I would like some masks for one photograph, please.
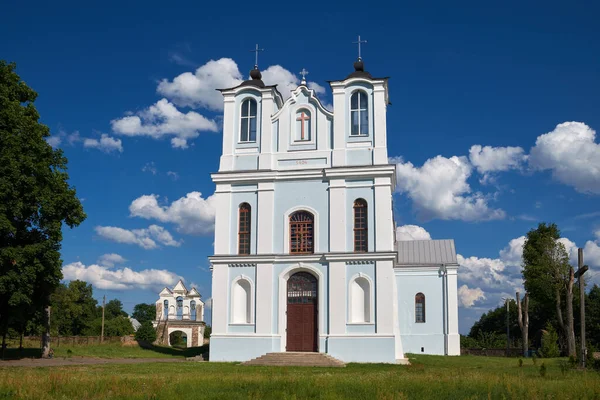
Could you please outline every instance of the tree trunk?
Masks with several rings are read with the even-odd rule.
[[[518,324],[522,334],[522,342],[523,356],[527,358],[528,348],[528,327],[529,323],[528,312],[528,294],[526,293],[524,297],[523,306],[524,310],[522,310],[522,305],[520,299],[520,293],[516,291],[516,298],[518,310]]]
[[[45,308],[44,316],[45,314],[44,322],[45,328],[44,332],[42,336],[42,358],[49,358],[50,356],[50,307],[48,304]]]
[[[568,355],[576,357],[576,344],[574,330],[573,302],[574,269],[571,266],[569,273],[569,279],[567,283],[566,306],[567,319],[566,328],[567,332],[566,333]]]

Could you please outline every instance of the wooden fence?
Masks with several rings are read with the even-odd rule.
[[[505,348],[484,349],[474,348],[461,348],[461,355],[489,356],[496,357],[502,357],[507,356],[507,349]],[[522,348],[509,348],[508,353],[508,357],[518,357],[523,356],[523,352]]]
[[[54,336],[50,338],[51,347],[70,346],[76,346],[97,345],[102,343],[106,344],[113,343],[120,343],[127,342],[130,338],[129,336],[121,337],[104,337],[103,342],[100,336]],[[24,342],[35,343],[41,343],[41,336],[24,336]]]

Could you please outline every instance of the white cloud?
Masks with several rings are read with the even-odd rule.
[[[160,206],[158,203],[159,196],[154,194],[144,195],[134,200],[129,207],[130,215],[147,219],[154,219],[164,222],[168,222],[176,224],[179,232],[189,234],[207,234],[212,232],[214,228],[215,208],[215,197],[214,195],[204,199],[200,192],[190,192],[186,196],[179,199],[167,206]]]
[[[210,131],[215,132],[218,130],[216,122],[208,119],[201,115],[193,111],[185,113],[180,112],[172,103],[165,99],[161,99],[157,103],[142,111],[122,118],[111,121],[112,129],[116,133],[128,136],[148,136],[157,139],[170,135],[174,136],[172,143],[173,147],[187,148],[187,140],[198,137],[200,131]]]
[[[458,290],[458,296],[459,300],[463,307],[468,308],[473,306],[475,302],[486,299],[484,292],[479,288],[470,289],[467,285],[462,285]]]
[[[505,248],[500,251],[500,258],[505,264],[516,266],[520,266],[522,261],[523,247],[526,237],[521,235],[520,237],[510,240],[509,244]]]
[[[564,184],[572,186],[579,192],[585,193],[600,194],[600,144],[595,142],[596,132],[584,123],[578,122],[565,122],[556,126],[554,130],[538,137],[535,146],[530,150],[529,164],[531,168],[538,170],[550,170],[554,179]]]
[[[106,239],[120,243],[137,245],[145,249],[153,249],[158,247],[158,244],[162,244],[166,246],[172,246],[177,247],[181,245],[181,241],[174,240],[171,234],[163,227],[156,225],[151,225],[146,229],[137,229],[129,230],[118,227],[106,226],[97,226],[95,230],[97,234]]]
[[[58,148],[60,145],[62,141],[61,137],[57,136],[53,136],[46,138],[46,142],[52,147],[54,148]]]
[[[51,145],[54,149],[58,147],[66,140],[69,145],[73,145],[81,140],[79,132],[75,131],[69,134],[64,129],[60,128],[58,133],[46,139],[47,143]]]
[[[179,179],[179,175],[176,172],[172,171],[167,171],[167,176],[168,176],[174,180],[178,180]]]
[[[86,148],[95,148],[107,153],[114,151],[123,152],[123,149],[121,140],[113,138],[106,134],[101,134],[101,139],[85,138],[83,141],[83,146]]]
[[[125,258],[118,254],[114,253],[108,253],[110,254],[105,254],[99,257],[98,261],[97,262],[101,265],[107,267],[112,267],[116,264],[121,264],[127,261]]]
[[[474,145],[470,148],[469,157],[471,163],[483,177],[481,181],[483,183],[490,182],[493,178],[491,172],[507,171],[513,169],[519,169],[527,158],[522,147],[496,147],[488,146]]]
[[[65,280],[82,280],[92,284],[95,288],[109,290],[126,290],[136,288],[151,289],[174,285],[181,277],[167,270],[148,269],[140,271],[135,271],[126,267],[122,269],[112,270],[105,266],[97,265],[94,264],[87,266],[80,262],[75,262],[64,266],[62,270],[63,274]]]
[[[285,100],[290,97],[290,93],[297,88],[300,83],[300,79],[296,75],[279,65],[268,66],[266,70],[262,71],[262,79],[266,85],[277,85],[277,88]],[[307,85],[310,89],[314,90],[317,95],[321,95],[325,93],[325,88],[314,82],[308,82]]]
[[[430,234],[422,227],[415,225],[405,225],[397,227],[396,232],[396,241],[422,240],[431,240]]]
[[[423,220],[438,218],[448,220],[452,219],[470,221],[501,219],[505,217],[505,212],[500,209],[493,209],[488,206],[488,196],[478,192],[473,193],[467,181],[473,170],[466,157],[459,157],[455,156],[448,158],[439,155],[426,161],[422,167],[416,167],[410,162],[403,163],[401,159],[396,159],[397,165],[397,190],[401,193],[407,193],[412,200],[419,217]]]
[[[158,171],[156,167],[154,162],[152,161],[153,162],[146,163],[142,169],[142,172],[149,172],[153,175],[156,175]]]

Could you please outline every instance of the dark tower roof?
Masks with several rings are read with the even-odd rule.
[[[250,71],[250,75],[251,79],[249,80],[244,81],[240,86],[251,86],[259,88],[265,88],[266,86],[262,80],[262,75],[256,64],[253,69]]]
[[[358,77],[370,79],[373,79],[370,73],[364,70],[364,64],[363,59],[359,57],[354,63],[354,67],[355,71],[347,76],[346,79],[354,78]]]

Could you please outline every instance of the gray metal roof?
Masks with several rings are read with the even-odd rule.
[[[411,265],[451,264],[456,264],[457,260],[454,241],[453,239],[448,239],[444,240],[426,240],[396,241],[396,249],[398,253],[397,265]]]

